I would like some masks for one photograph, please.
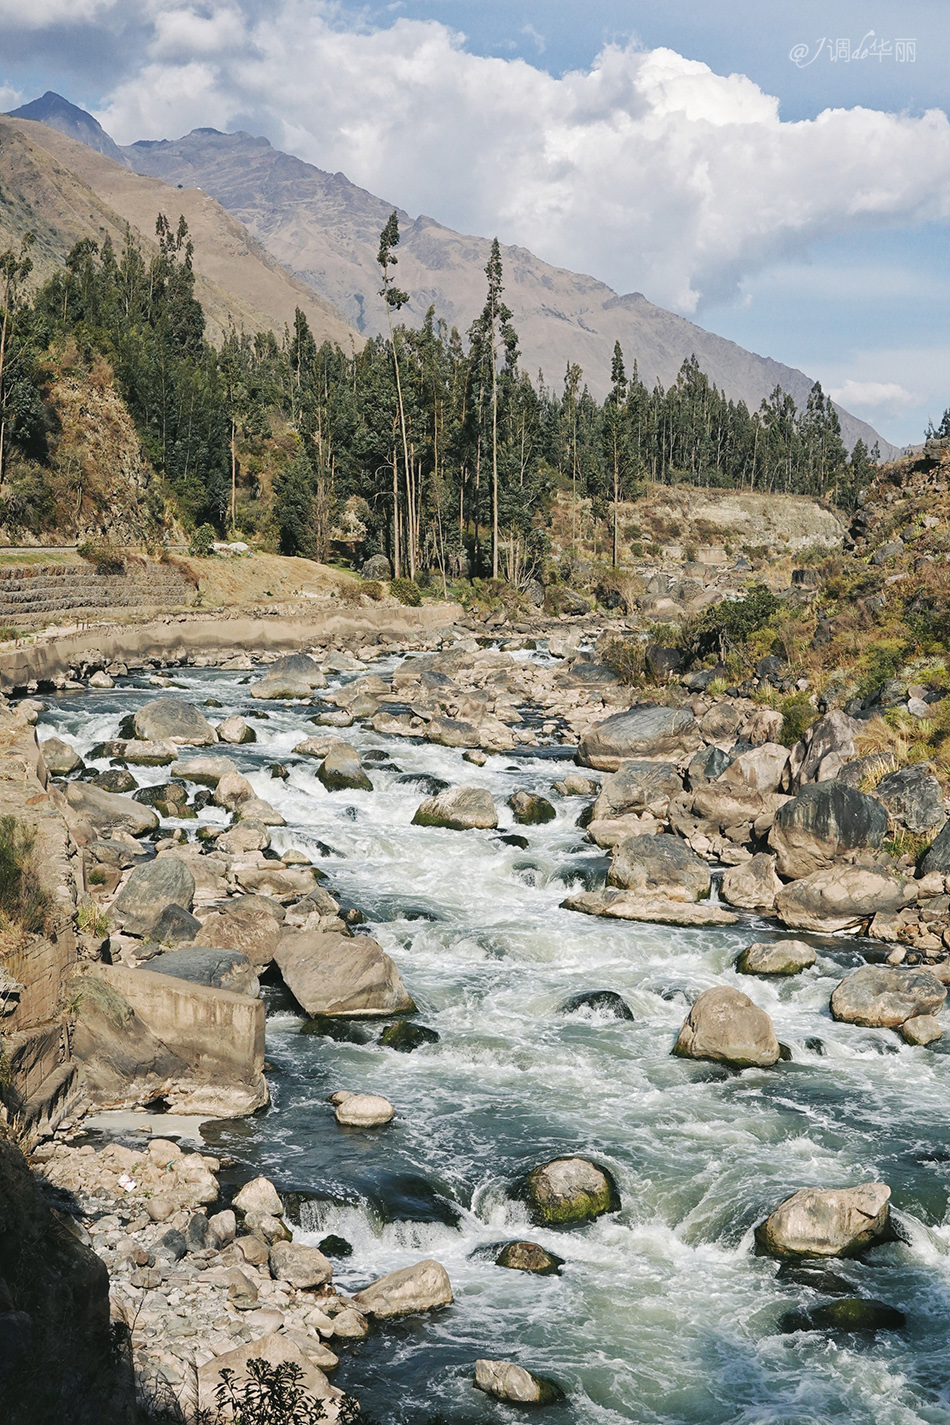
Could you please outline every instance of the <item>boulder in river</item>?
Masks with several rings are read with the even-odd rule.
[[[391,1121],[395,1112],[392,1103],[380,1095],[345,1092],[334,1093],[331,1100],[335,1105],[335,1119],[342,1126],[366,1128],[383,1126]]]
[[[547,799],[539,795],[522,790],[514,793],[508,800],[508,805],[512,811],[516,822],[523,825],[536,825],[546,823],[556,819],[556,809]]]
[[[40,748],[47,769],[53,776],[66,776],[84,766],[83,760],[71,745],[56,737],[52,737],[41,743]]]
[[[240,773],[235,769],[225,772],[219,779],[215,787],[213,799],[216,805],[234,812],[241,804],[256,798],[252,784]]]
[[[136,838],[160,826],[160,819],[154,809],[144,806],[128,797],[106,792],[90,783],[76,781],[69,784],[66,789],[66,800],[73,809],[88,820],[98,832],[126,831]]]
[[[280,658],[270,666],[264,676],[249,688],[251,697],[260,700],[309,698],[313,690],[325,688],[328,684],[325,675],[317,663],[306,654],[293,654]]]
[[[943,1029],[936,1017],[931,1014],[918,1014],[904,1021],[900,1028],[901,1035],[907,1043],[923,1047],[935,1042],[943,1037]]]
[[[888,870],[844,864],[817,871],[785,886],[775,896],[775,913],[788,928],[829,934],[856,929],[879,912],[899,911],[916,899],[916,888],[912,880],[904,881]]]
[[[647,923],[694,927],[735,925],[739,918],[722,907],[705,901],[699,903],[676,900],[661,895],[647,896],[616,889],[607,888],[600,891],[586,891],[574,893],[561,902],[562,908],[586,914]]]
[[[875,1299],[849,1296],[802,1311],[793,1311],[785,1314],[780,1321],[780,1329],[785,1333],[826,1330],[848,1332],[905,1329],[906,1317],[903,1312]]]
[[[664,815],[671,799],[680,795],[683,790],[683,781],[675,766],[667,762],[657,761],[631,760],[622,763],[617,772],[605,778],[596,797],[592,815],[593,820],[609,819],[632,812],[651,810]]]
[[[333,1273],[332,1265],[318,1248],[291,1241],[275,1241],[270,1248],[269,1257],[270,1275],[276,1280],[286,1282],[300,1290],[311,1290],[331,1280]]]
[[[535,1375],[516,1363],[485,1359],[478,1359],[475,1364],[475,1387],[499,1400],[518,1405],[540,1406],[564,1400],[564,1392],[553,1382]]]
[[[394,963],[374,939],[364,935],[348,936],[335,932],[303,932],[284,936],[274,956],[285,982],[309,1016],[382,1017],[412,1011],[416,1008],[405,988]]]
[[[561,1157],[547,1162],[530,1171],[524,1180],[521,1191],[535,1221],[545,1226],[573,1226],[592,1220],[605,1213],[619,1209],[619,1199],[613,1178],[607,1171],[584,1157]]]
[[[317,772],[317,777],[328,791],[349,790],[373,791],[373,784],[363,768],[358,754],[354,748],[344,742],[334,742]]]
[[[777,855],[778,872],[786,878],[799,879],[847,859],[853,851],[879,848],[887,832],[888,818],[884,806],[874,798],[838,782],[824,782],[806,786],[793,798],[777,809],[768,842]]]
[[[708,864],[682,840],[671,834],[629,836],[614,847],[607,881],[609,886],[631,891],[641,896],[662,896],[670,900],[699,901],[710,894],[711,880]]]
[[[384,1028],[378,1040],[383,1046],[401,1052],[408,1053],[427,1044],[439,1042],[440,1038],[438,1032],[428,1027],[406,1019],[401,1019]]]
[[[504,1244],[494,1261],[497,1266],[509,1269],[529,1272],[539,1275],[550,1275],[557,1274],[564,1260],[535,1243],[524,1241],[515,1241]]]
[[[143,706],[136,711],[133,718],[134,737],[147,742],[202,746],[215,744],[218,739],[214,728],[199,710],[186,702],[173,698],[160,698]]]
[[[220,755],[208,755],[182,761],[178,760],[170,767],[170,776],[179,778],[213,788],[217,786],[221,778],[230,773],[237,773],[237,767],[233,760],[228,757]]]
[[[578,761],[582,765],[609,772],[616,772],[622,762],[630,759],[655,758],[679,759],[687,757],[701,745],[694,716],[689,709],[659,706],[646,704],[614,714],[585,733],[579,745]]]
[[[888,1239],[890,1235],[890,1188],[881,1182],[870,1182],[851,1188],[831,1189],[803,1188],[782,1202],[755,1230],[757,1249],[763,1254],[785,1259],[856,1256],[867,1247]]]
[[[495,829],[498,824],[497,812],[490,793],[486,789],[470,786],[462,786],[449,789],[421,803],[412,819],[413,825],[459,830],[478,829]]]
[[[813,965],[816,960],[816,953],[813,947],[802,941],[791,939],[778,939],[771,941],[753,943],[741,952],[735,965],[740,973],[751,975],[794,975]]]
[[[610,990],[597,990],[577,993],[566,1000],[559,1006],[558,1013],[564,1015],[575,1014],[586,1010],[592,1013],[620,1020],[633,1021],[634,1016],[626,1002],[618,993]]]
[[[930,972],[921,968],[866,964],[845,977],[834,990],[831,1000],[831,1011],[834,1019],[869,1027],[883,1027],[898,1028],[907,1020],[917,1016],[937,1014],[947,997],[947,987]]]
[[[233,1206],[243,1214],[256,1212],[279,1218],[283,1216],[283,1203],[272,1182],[262,1175],[245,1183],[233,1198]]]
[[[386,1319],[431,1310],[451,1303],[454,1299],[450,1280],[444,1267],[436,1261],[429,1259],[386,1275],[355,1294],[354,1301],[361,1312],[382,1319]]]
[[[775,857],[764,853],[758,853],[746,862],[727,868],[722,878],[721,889],[722,899],[737,907],[765,914],[773,911],[776,897],[783,885],[775,870]]]
[[[173,976],[193,983],[250,995],[256,998],[260,989],[256,968],[240,951],[190,946],[153,957],[148,963],[149,971]]]
[[[235,715],[224,720],[216,729],[219,740],[226,743],[238,745],[257,742],[257,734],[242,717]]]
[[[281,937],[281,922],[267,905],[265,897],[244,896],[235,898],[207,917],[194,940],[194,945],[240,951],[257,967],[267,966],[273,959]],[[272,903],[274,912],[280,908]]]
[[[194,876],[185,862],[176,858],[164,858],[153,860],[133,870],[124,888],[116,898],[111,908],[111,916],[126,933],[142,937],[148,937],[165,908],[172,904],[191,910],[195,892]]]
[[[720,780],[726,784],[747,786],[764,794],[779,790],[789,759],[788,749],[781,744],[766,742],[736,757],[722,774]]]
[[[696,1000],[680,1031],[673,1051],[677,1056],[718,1061],[737,1068],[772,1066],[780,1057],[780,1047],[769,1015],[742,992],[728,986],[718,986],[703,991]]]

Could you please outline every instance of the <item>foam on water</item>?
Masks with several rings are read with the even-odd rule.
[[[178,675],[191,702],[217,697],[216,720],[238,712],[256,728],[258,742],[224,750],[289,823],[273,832],[273,846],[319,854],[331,889],[363,909],[441,1042],[404,1055],[380,1047],[300,1034],[302,1020],[282,1003],[267,1024],[274,1104],[264,1115],[206,1129],[213,1145],[302,1196],[300,1236],[343,1235],[355,1250],[335,1268],[342,1287],[355,1290],[376,1275],[432,1254],[446,1265],[457,1296],[453,1308],[386,1328],[342,1362],[336,1378],[384,1425],[423,1421],[440,1410],[448,1421],[492,1422],[501,1409],[471,1388],[472,1361],[481,1355],[513,1359],[560,1380],[571,1397],[545,1418],[610,1425],[823,1425],[830,1420],[882,1425],[950,1425],[950,1357],[945,1344],[950,1292],[948,1055],[904,1046],[894,1034],[835,1024],[827,1011],[831,989],[858,957],[848,940],[822,942],[814,969],[775,983],[736,975],[737,951],[773,927],[749,916],[735,929],[691,930],[595,920],[559,909],[572,879],[596,883],[604,858],[574,825],[581,802],[556,798],[557,820],[523,831],[528,851],[502,844],[492,832],[455,833],[409,825],[424,792],[369,763],[374,792],[327,793],[315,776],[317,761],[291,758],[297,741],[325,731],[361,749],[383,748],[400,769],[490,789],[499,807],[501,833],[513,825],[506,798],[519,787],[547,794],[562,769],[541,758],[494,757],[479,769],[448,749],[352,729],[318,729],[308,723],[309,705],[255,704],[237,675],[202,671]],[[753,1256],[751,1229],[771,1207],[801,1185],[840,1185],[873,1178],[891,1183],[903,1240],[836,1268],[856,1289],[905,1310],[908,1330],[868,1339],[779,1332],[782,1313],[823,1299],[777,1278],[775,1263]],[[768,1011],[792,1058],[771,1070],[736,1073],[671,1057],[675,1033],[697,992],[721,982],[738,985]],[[622,1210],[573,1233],[534,1228],[511,1190],[528,1168],[552,1155],[585,1152],[610,1168],[618,1181]],[[120,717],[161,692],[118,688],[56,700],[41,721],[84,753],[116,733]],[[341,1086],[386,1094],[397,1107],[394,1124],[375,1133],[339,1129],[325,1097]],[[560,1276],[544,1278],[496,1268],[490,1247],[526,1235],[567,1260]],[[557,1011],[571,994],[603,987],[623,995],[635,1021]],[[139,782],[163,782],[168,769],[135,769]],[[288,782],[269,777],[274,760],[291,763]]]

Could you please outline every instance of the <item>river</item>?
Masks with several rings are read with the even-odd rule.
[[[304,705],[253,702],[243,674],[191,669],[175,675],[172,696],[222,703],[213,720],[238,712],[257,730],[257,743],[225,750],[286,820],[272,844],[314,854],[334,894],[360,907],[440,1041],[407,1055],[383,1048],[356,1027],[355,1042],[300,1032],[304,1021],[278,989],[267,989],[270,1108],[250,1119],[207,1126],[210,1148],[236,1159],[243,1177],[265,1172],[284,1191],[305,1194],[299,1237],[314,1244],[331,1231],[350,1241],[354,1254],[336,1265],[336,1280],[347,1290],[428,1255],[449,1271],[457,1302],[441,1312],[387,1326],[343,1357],[335,1378],[380,1425],[502,1421],[513,1412],[472,1389],[472,1366],[478,1356],[515,1360],[561,1383],[569,1398],[543,1412],[550,1425],[767,1425],[912,1425],[950,1422],[950,1113],[950,1059],[941,1049],[910,1048],[891,1032],[835,1024],[828,1013],[830,993],[844,970],[860,962],[860,947],[848,940],[820,941],[816,967],[780,984],[736,976],[735,955],[769,927],[751,916],[732,929],[690,930],[598,920],[558,908],[571,885],[602,884],[605,861],[574,824],[584,802],[549,794],[565,764],[538,756],[493,756],[479,769],[448,748],[380,736],[358,725],[336,733],[365,754],[376,748],[388,762],[367,763],[374,791],[327,793],[315,776],[317,762],[291,757],[293,745],[314,731]],[[780,1332],[783,1313],[827,1298],[778,1276],[776,1263],[752,1254],[752,1226],[798,1186],[840,1186],[874,1178],[890,1183],[903,1239],[835,1268],[857,1291],[903,1309],[908,1329],[872,1337]],[[675,1034],[699,990],[720,983],[739,985],[769,1012],[792,1058],[769,1070],[731,1071],[670,1056]],[[572,1152],[608,1166],[618,1183],[622,1209],[576,1231],[533,1228],[510,1188],[531,1165]],[[425,790],[400,778],[412,772],[489,788],[500,810],[501,830],[524,832],[527,851],[491,832],[460,833],[409,825]],[[162,693],[127,678],[116,689],[58,696],[41,717],[40,735],[63,735],[85,756],[96,741],[116,735],[121,716]],[[375,1133],[339,1129],[325,1099],[338,1088],[382,1093],[397,1107],[394,1123]],[[566,1260],[559,1275],[542,1277],[495,1267],[490,1247],[519,1236],[540,1242]],[[634,1022],[557,1011],[568,996],[600,987],[618,991],[633,1010]],[[515,828],[505,801],[519,787],[552,795],[558,819],[542,827]],[[291,766],[289,781],[272,780],[266,768],[276,760]],[[166,780],[164,769],[132,769],[141,783]]]

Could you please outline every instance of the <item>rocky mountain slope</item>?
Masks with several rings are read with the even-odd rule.
[[[175,183],[202,188],[243,221],[272,254],[335,304],[362,333],[375,334],[387,326],[376,261],[379,232],[395,205],[358,187],[340,173],[330,175],[245,133],[229,134],[201,128],[176,141],[140,142],[122,150],[134,169]],[[558,386],[569,363],[580,363],[590,388],[601,399],[607,392],[614,341],[620,340],[630,368],[635,358],[646,386],[672,384],[683,361],[694,353],[710,378],[731,396],[753,408],[779,384],[803,407],[814,379],[779,362],[755,354],[651,303],[642,293],[619,295],[595,278],[549,265],[523,247],[505,246],[503,252],[507,300],[513,311],[526,370],[542,370],[548,383]],[[465,331],[483,305],[489,239],[457,233],[425,215],[414,219],[400,210],[399,283],[412,297],[404,312],[409,323],[420,324],[430,303],[450,323]],[[849,449],[859,437],[870,446],[880,437],[865,423],[839,409],[844,436]],[[883,454],[896,453],[884,441]]]
[[[195,242],[196,293],[208,317],[211,336],[225,332],[231,323],[251,332],[292,325],[296,306],[303,309],[318,340],[329,339],[348,347],[361,339],[328,302],[278,264],[219,203],[194,188],[178,190],[156,179],[139,176],[83,141],[66,136],[45,122],[0,117],[0,246],[17,245],[26,231],[35,233],[34,261],[38,277],[49,276],[76,242],[88,237],[100,244],[108,234],[119,249],[129,225],[147,253],[154,252],[155,217],[162,211],[174,221],[183,213]]]
[[[355,185],[341,173],[332,175],[272,147],[267,139],[200,128],[176,141],[141,141],[119,151],[93,118],[51,92],[14,112],[16,116],[42,122],[127,164],[130,168],[187,190],[201,189],[237,217],[276,259],[341,312],[358,332],[372,336],[387,327],[376,262],[379,232],[395,205]],[[541,369],[549,385],[559,385],[568,364],[578,362],[594,395],[606,395],[614,342],[620,339],[630,368],[636,359],[644,383],[670,386],[684,360],[695,353],[704,371],[728,395],[754,409],[779,384],[803,408],[814,380],[803,372],[749,351],[657,306],[640,293],[620,295],[595,278],[551,266],[522,247],[505,246],[506,299],[513,310],[525,368],[534,375]],[[488,238],[459,234],[424,215],[414,219],[400,210],[399,282],[412,296],[404,315],[409,324],[420,324],[430,304],[450,324],[466,330],[484,302],[484,272],[490,246]],[[839,407],[843,434],[849,449],[859,437],[870,447],[877,440],[885,457],[898,453],[868,425]]]

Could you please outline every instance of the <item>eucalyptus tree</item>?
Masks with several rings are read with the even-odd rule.
[[[397,329],[393,326],[392,315],[409,302],[409,294],[396,286],[391,270],[398,262],[394,250],[399,244],[400,238],[397,212],[393,210],[380,235],[377,263],[381,267],[383,284],[379,293],[386,305],[397,392],[397,398],[403,453],[407,497],[409,501],[411,480],[405,410],[402,391]],[[393,470],[393,521],[394,527],[393,554],[394,574],[399,578],[401,570],[399,519],[398,469],[394,461]],[[408,531],[408,560],[410,577],[415,578],[415,544],[410,523]]]

